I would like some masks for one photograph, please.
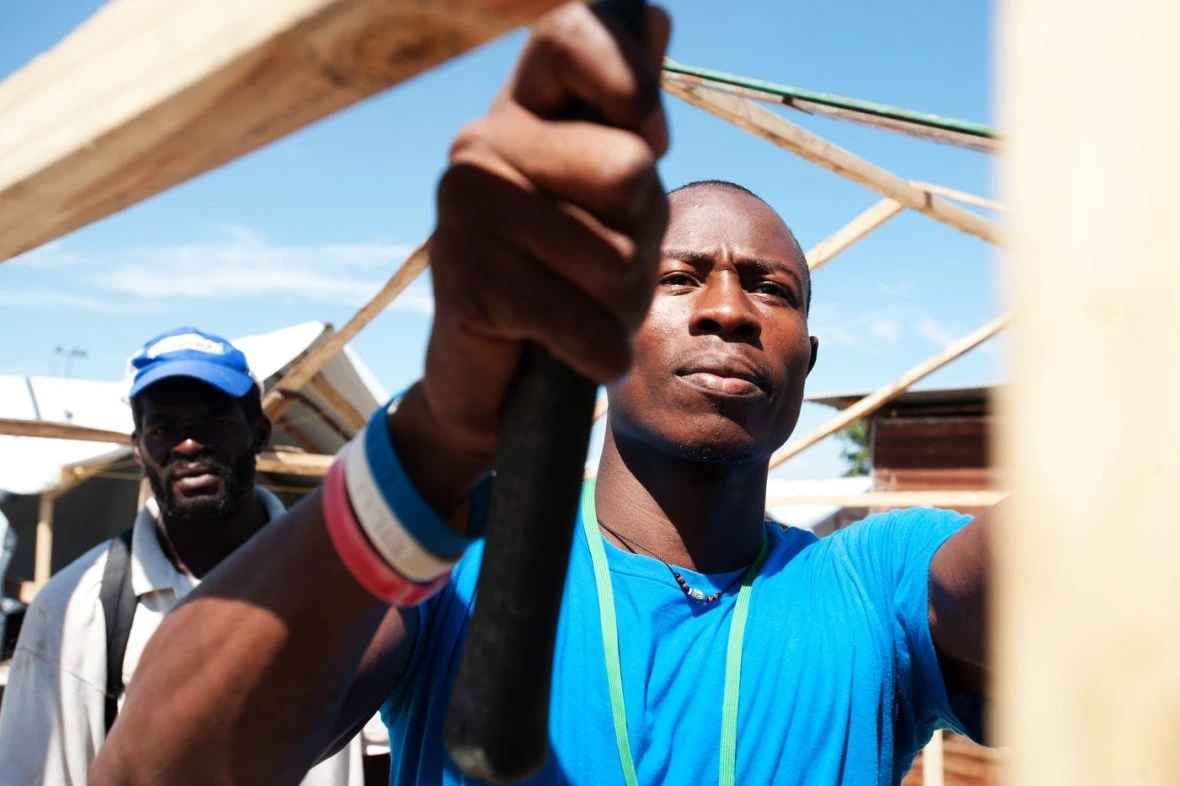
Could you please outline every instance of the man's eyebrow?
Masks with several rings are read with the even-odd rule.
[[[786,273],[795,279],[801,286],[804,280],[793,263],[757,258],[749,258],[741,260],[737,263],[738,267],[745,267],[761,274]]]
[[[754,257],[740,258],[736,266],[764,275],[779,273],[785,273],[793,278],[801,288],[806,288],[807,277],[800,273],[797,265],[792,262]],[[670,259],[682,262],[700,270],[711,269],[715,263],[711,255],[703,252],[686,249],[678,249],[673,248],[662,250],[661,254],[664,259]]]
[[[662,257],[666,259],[671,259],[691,265],[698,268],[711,268],[714,264],[713,258],[708,254],[703,252],[684,249],[663,249],[661,253]]]

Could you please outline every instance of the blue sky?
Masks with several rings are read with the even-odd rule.
[[[192,324],[230,336],[261,332],[312,319],[342,324],[393,271],[406,251],[428,235],[433,221],[433,192],[452,134],[486,107],[511,66],[524,36],[518,32],[216,171],[0,266],[0,374],[62,373],[55,346],[84,348],[88,357],[73,361],[74,377],[120,379],[126,359],[146,338],[178,324]],[[977,121],[991,122],[991,7],[973,0],[840,1],[738,0],[724,4],[671,0],[674,33],[669,55],[680,62]],[[998,313],[994,252],[986,243],[907,211],[815,274],[812,331],[821,338],[820,362],[807,384],[810,393],[872,390]],[[878,196],[667,96],[674,144],[660,169],[668,187],[705,177],[735,180],[760,194],[784,215],[806,249],[876,202]],[[790,112],[789,118],[900,175],[991,195],[988,156]],[[430,293],[424,278],[352,344],[389,390],[401,389],[419,375],[430,317]],[[39,3],[5,3],[0,11],[0,78],[49,48],[102,4],[92,0],[45,0]],[[939,372],[927,384],[974,384],[1001,380],[999,345],[992,343]],[[827,443],[801,455],[778,474],[800,478],[839,474],[837,447]],[[808,404],[797,434],[822,422],[831,411]]]

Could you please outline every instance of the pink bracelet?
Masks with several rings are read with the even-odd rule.
[[[358,583],[372,595],[386,603],[404,607],[418,605],[432,596],[445,586],[450,577],[449,571],[427,583],[416,583],[404,577],[388,565],[362,533],[348,497],[344,474],[344,463],[339,458],[333,464],[325,480],[322,492],[323,513],[328,534],[343,565]]]

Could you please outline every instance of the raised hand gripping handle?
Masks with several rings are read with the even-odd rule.
[[[549,751],[548,721],[554,645],[592,421],[597,386],[535,344],[526,344],[503,410],[502,429],[495,461],[496,476],[475,606],[445,726],[445,741],[453,761],[469,776],[496,783],[516,782],[542,769]],[[606,0],[595,7],[623,23],[629,33],[642,41],[645,0]],[[570,117],[599,120],[591,107],[571,106]]]

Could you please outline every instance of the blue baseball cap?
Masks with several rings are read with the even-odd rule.
[[[224,338],[186,326],[168,331],[148,341],[139,352],[130,359],[129,363],[132,379],[129,398],[134,398],[150,386],[162,380],[175,377],[188,377],[206,383],[235,398],[243,397],[257,383],[249,368],[245,355]]]

